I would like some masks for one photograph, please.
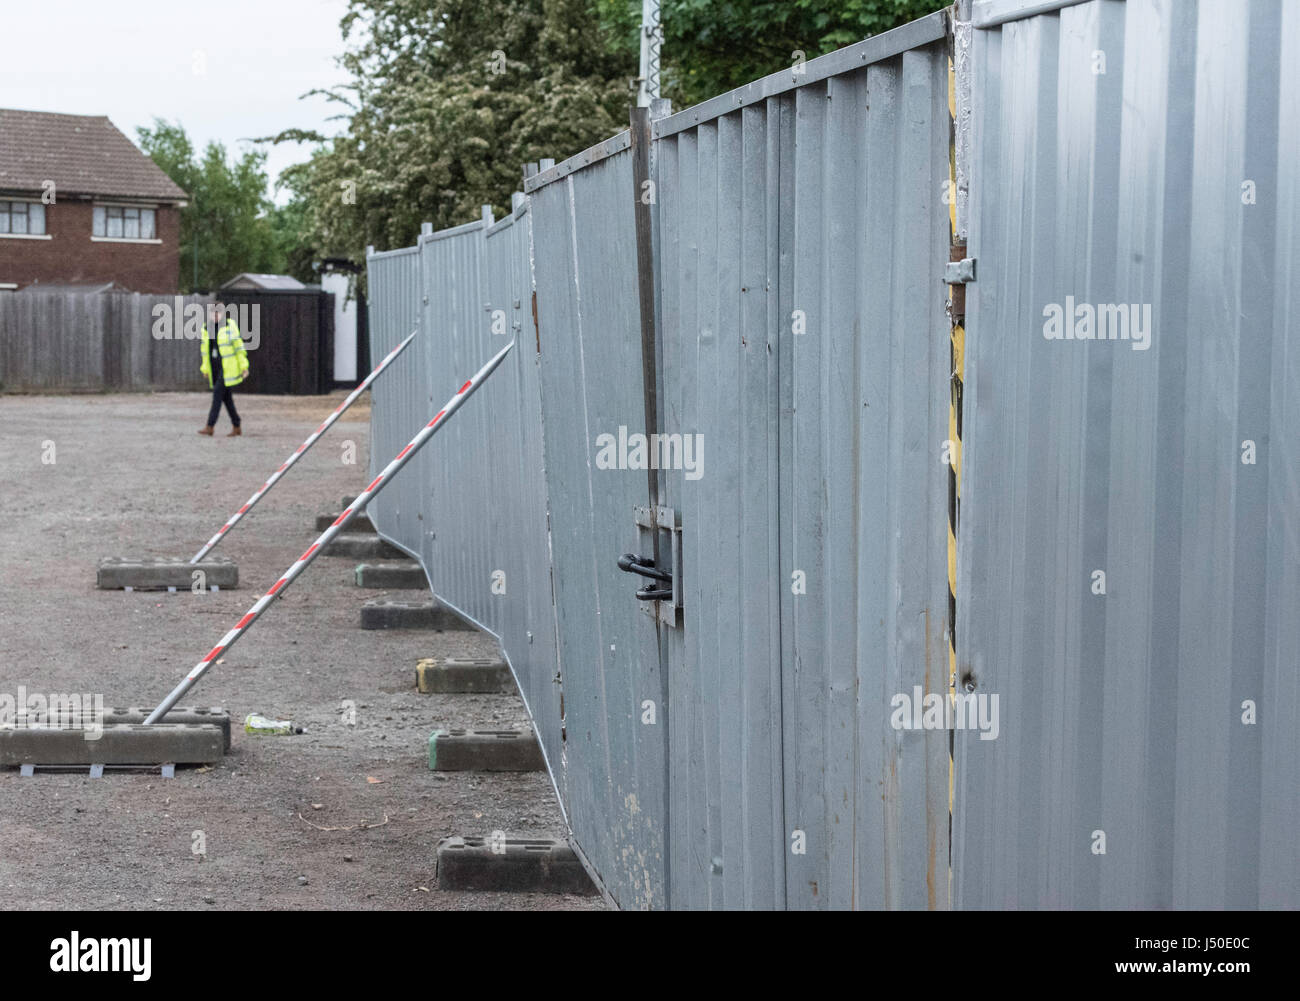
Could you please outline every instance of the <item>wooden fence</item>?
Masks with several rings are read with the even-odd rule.
[[[0,294],[0,392],[207,391],[207,382],[200,372],[200,351],[194,317],[200,316],[211,296],[170,296],[120,292],[25,292]],[[232,292],[220,298],[257,320],[240,324],[247,338],[252,372],[243,392],[310,394],[328,392],[332,386],[333,332],[332,295],[312,291],[288,297],[271,293]],[[184,324],[187,310],[193,318],[188,330]]]

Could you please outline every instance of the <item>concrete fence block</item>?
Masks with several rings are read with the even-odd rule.
[[[440,840],[437,849],[437,877],[441,890],[565,893],[589,896],[598,892],[578,857],[566,842],[556,839],[523,839],[503,837],[450,837]]]
[[[92,729],[22,727],[11,724],[0,725],[0,766],[36,765],[55,766],[106,765],[210,764],[221,761],[225,748],[221,727],[210,724],[160,723],[156,724],[117,724],[104,726],[97,737]]]
[[[397,601],[389,599],[373,599],[362,605],[360,625],[362,629],[398,629],[469,630],[474,628],[433,599],[418,601]]]
[[[418,660],[416,668],[416,685],[419,692],[424,694],[445,693],[478,694],[511,693],[516,690],[515,682],[505,661],[500,658],[472,658],[438,657]]]
[[[357,534],[375,534],[375,527],[365,512],[358,512],[347,524],[346,529],[348,533]],[[342,511],[331,514],[320,514],[316,516],[315,528],[317,532],[322,532],[331,526],[338,518]]]
[[[338,535],[320,551],[322,556],[338,556],[356,559],[396,559],[407,558],[406,554],[374,534],[366,533],[357,533],[345,531]]]
[[[364,588],[398,590],[402,589],[417,590],[427,590],[429,585],[423,569],[418,562],[411,560],[377,563],[361,563],[356,567],[355,578],[357,586]]]
[[[524,772],[545,770],[545,762],[535,734],[531,728],[504,730],[436,730],[431,734],[428,744],[428,757],[429,769],[437,771],[501,771]]]
[[[232,589],[238,586],[238,566],[232,559],[222,556],[209,556],[195,565],[182,558],[129,557],[105,557],[99,562],[96,581],[98,589],[166,590],[173,588],[179,592],[192,590],[197,586],[199,590]]]

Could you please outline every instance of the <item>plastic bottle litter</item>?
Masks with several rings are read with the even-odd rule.
[[[254,713],[246,717],[244,727],[246,733],[258,735],[284,735],[301,734],[306,732],[304,728],[296,725],[290,720],[277,720]]]

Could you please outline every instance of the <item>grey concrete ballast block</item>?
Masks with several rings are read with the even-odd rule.
[[[218,707],[197,707],[175,706],[159,721],[164,724],[202,724],[215,725],[221,729],[223,737],[223,750],[229,752],[231,745],[231,728],[229,711]],[[142,724],[153,709],[140,707],[105,707],[97,721],[102,725]],[[78,722],[94,715],[92,711],[83,710],[73,720],[59,719],[54,720],[56,725],[83,725]],[[45,724],[49,714],[43,713],[31,713],[26,717],[29,725]]]
[[[545,770],[545,762],[536,736],[531,728],[505,730],[435,730],[429,738],[428,751],[429,769],[437,771],[506,771],[521,772]]]
[[[118,724],[104,726],[96,739],[86,739],[94,733],[82,729],[21,727],[11,724],[0,725],[0,766],[33,765],[59,766],[74,765],[116,765],[211,764],[220,761],[224,753],[224,738],[219,726],[208,724],[161,723],[157,724]]]
[[[346,525],[347,532],[361,534],[373,534],[376,530],[366,512],[358,512]],[[331,514],[321,514],[316,517],[315,527],[318,532],[322,532],[333,524],[342,512]]]
[[[194,589],[196,581],[200,590],[231,589],[238,587],[238,567],[232,559],[222,556],[210,556],[199,563],[190,564],[186,558],[132,557],[106,557],[100,560],[97,572],[97,588],[104,589],[166,590],[187,591]],[[195,571],[201,572],[201,577],[195,578]]]
[[[539,892],[595,895],[598,891],[571,847],[563,841],[550,839],[475,838],[450,837],[440,840],[437,849],[437,875],[440,889],[457,891]]]
[[[509,693],[515,691],[515,682],[505,661],[500,658],[468,658],[441,657],[420,659],[417,663],[416,674],[417,691],[424,694],[441,693],[489,694],[498,693]]]
[[[410,560],[379,563],[361,563],[356,567],[355,578],[357,586],[365,588],[397,590],[401,589],[420,590],[427,590],[429,585],[423,569],[417,561]]]
[[[357,559],[397,559],[406,558],[406,554],[374,534],[356,533],[343,531],[321,550],[321,556],[339,556]]]
[[[398,601],[390,599],[371,599],[362,606],[360,624],[362,629],[421,629],[444,630],[468,630],[474,628],[432,599],[417,601]]]

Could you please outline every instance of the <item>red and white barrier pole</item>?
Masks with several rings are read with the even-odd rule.
[[[411,342],[417,333],[413,330],[410,335],[392,350],[339,406],[266,481],[262,486],[218,531],[188,563],[193,564],[198,563],[221,542],[226,534],[273,486],[352,404],[397,357]]]
[[[398,454],[372,482],[290,567],[279,579],[155,709],[144,721],[148,724],[157,723],[211,666],[226,651],[243,635],[270,605],[275,598],[313,561],[322,549],[345,527],[349,520],[375,496],[431,437],[439,431],[466,400],[499,365],[514,345],[513,340],[480,369],[469,381],[465,382],[457,392],[433,418]]]

